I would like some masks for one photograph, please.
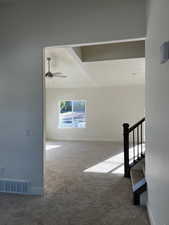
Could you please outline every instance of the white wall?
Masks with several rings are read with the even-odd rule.
[[[143,117],[144,117],[144,86],[142,85],[140,86],[114,87],[94,88],[77,88],[71,89],[67,88],[63,89],[47,89],[46,94],[46,120],[47,138],[53,140],[83,140],[118,141],[122,141],[123,135],[122,125],[124,122],[128,122],[132,125]],[[76,128],[70,129],[58,129],[58,122],[59,110],[58,103],[62,100],[87,100],[86,110],[87,116],[87,125],[85,129],[80,129]]]
[[[169,0],[149,0],[148,19],[148,36],[146,46],[146,55],[147,59],[146,66],[147,69],[146,74],[146,110],[147,128],[146,141],[147,145],[146,150],[146,170],[148,186],[149,213],[154,225],[169,225],[169,175],[168,177],[169,170],[169,61],[164,64],[160,64],[160,45],[165,41],[169,40]]]
[[[43,66],[42,57],[43,53],[42,48],[48,46],[54,45],[75,44],[80,43],[139,38],[145,37],[145,1],[135,0],[116,1],[118,0],[108,1],[96,0],[90,1],[76,0],[66,1],[50,0],[46,1],[38,0],[10,0],[8,1],[0,1],[0,107],[0,141],[1,145],[0,156],[0,168],[5,168],[4,174],[0,173],[0,177],[23,179],[27,179],[31,181],[33,187],[32,192],[40,192],[43,185],[43,117],[42,113],[43,103],[42,94],[43,90],[42,85],[42,70]],[[32,134],[27,136],[28,133]]]

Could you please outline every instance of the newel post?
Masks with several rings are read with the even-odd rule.
[[[130,173],[129,162],[129,125],[128,123],[124,123],[123,126],[123,130],[124,146],[124,176],[126,177],[130,177]]]

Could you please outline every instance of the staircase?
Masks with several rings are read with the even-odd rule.
[[[133,196],[133,201],[134,205],[140,205],[141,203],[141,196],[146,190],[146,183],[144,171],[145,171],[145,159],[141,159],[136,165],[131,168],[130,173],[132,186]]]
[[[146,188],[145,171],[145,137],[144,133],[145,127],[145,118],[143,118],[131,127],[128,123],[123,124],[124,145],[124,176],[130,178],[131,180],[133,195],[133,202],[136,206],[141,204],[141,200],[142,194],[146,192]]]

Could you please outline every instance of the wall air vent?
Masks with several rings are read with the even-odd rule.
[[[30,193],[30,183],[29,181],[21,180],[16,180],[4,179],[0,179],[0,192],[7,193],[21,194],[25,194]]]

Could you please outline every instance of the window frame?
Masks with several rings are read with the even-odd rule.
[[[81,100],[77,99],[62,99],[64,100],[59,100],[58,105],[58,127],[57,125],[58,129],[86,129],[87,127],[87,109],[86,111],[87,105],[87,100],[79,99]],[[70,102],[77,101],[81,101],[85,102],[85,113],[84,111],[86,118],[85,123],[85,127],[60,127],[60,106],[61,102],[62,102],[65,101],[72,101]],[[73,111],[73,103],[72,105],[72,113]]]

